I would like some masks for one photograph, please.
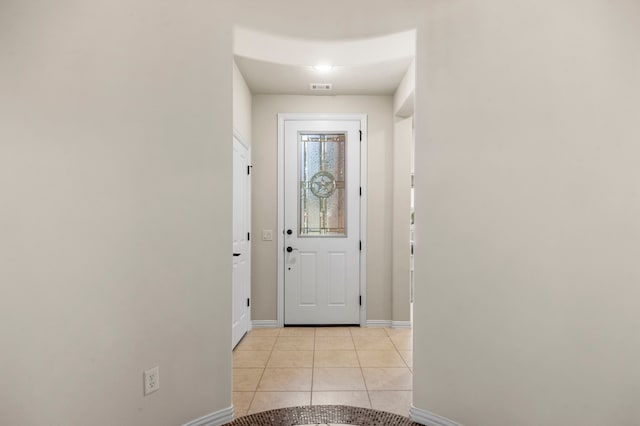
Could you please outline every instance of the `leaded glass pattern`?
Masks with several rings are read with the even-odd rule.
[[[299,156],[299,191],[300,195],[299,210],[299,236],[303,237],[318,236],[346,236],[346,188],[345,173],[346,133],[341,132],[323,133],[314,133],[300,132],[298,136]]]

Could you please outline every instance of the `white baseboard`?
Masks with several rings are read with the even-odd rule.
[[[411,404],[409,412],[409,416],[412,421],[428,426],[463,426],[458,423],[443,417],[422,409],[418,408]]]
[[[234,413],[233,405],[224,409],[207,415],[200,418],[187,423],[182,426],[221,426],[232,421],[233,421]]]
[[[252,327],[255,328],[277,328],[278,324],[277,320],[253,320],[252,323]]]
[[[412,321],[402,321],[380,320],[366,320],[366,327],[381,327],[404,328],[412,328]],[[277,320],[252,320],[252,328],[277,328],[278,326]]]
[[[367,320],[366,322],[366,326],[369,327],[391,327],[392,323],[392,321],[388,320]]]

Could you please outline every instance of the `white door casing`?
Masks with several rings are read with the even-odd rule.
[[[251,213],[250,206],[251,191],[250,178],[250,153],[248,148],[241,140],[238,134],[234,131],[233,148],[233,261],[232,284],[232,347],[235,347],[240,340],[250,328],[250,311],[251,259],[250,232]]]
[[[279,169],[279,249],[279,301],[278,324],[356,324],[364,322],[364,310],[359,305],[364,301],[364,258],[361,246],[365,202],[363,188],[361,153],[366,139],[361,141],[366,125],[366,117],[362,115],[301,115],[279,114],[279,142],[280,146]]]

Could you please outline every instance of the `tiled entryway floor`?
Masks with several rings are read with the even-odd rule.
[[[236,417],[272,409],[305,405],[347,405],[376,409],[408,416],[412,390],[412,331],[407,329],[343,327],[285,327],[287,328],[255,329],[249,332],[235,349],[233,355],[233,400]]]

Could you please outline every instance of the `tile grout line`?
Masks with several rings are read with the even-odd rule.
[[[390,339],[394,347],[397,354],[399,355],[403,362],[413,375],[411,368],[400,352],[400,351],[393,339],[392,339],[390,335],[389,334],[389,339]]]
[[[257,383],[255,388],[252,392],[252,396],[250,401],[247,407],[246,412],[244,415],[248,415],[254,400],[257,392],[257,388],[261,380],[273,350],[273,346],[275,346],[275,341],[274,339],[274,344],[269,352],[269,356],[268,356]],[[243,338],[243,339],[246,337],[250,337],[248,332]],[[232,388],[232,393],[235,392],[240,392]],[[232,356],[234,351],[236,350],[240,350],[234,348],[234,350],[232,350]],[[233,375],[233,371],[236,367],[232,368],[232,373]],[[277,336],[276,334],[276,341],[279,334],[279,331]],[[251,367],[246,367],[249,368]]]
[[[252,394],[245,416],[253,407],[257,394],[259,385],[263,379],[269,364],[274,357],[274,353],[279,339],[282,335],[282,328],[280,328],[268,352],[268,356],[262,370],[255,389]],[[314,327],[312,336],[313,340],[311,359],[311,385],[309,395],[309,405],[314,406],[314,393],[320,392],[314,390],[314,383],[317,378],[315,373],[316,365],[316,352],[320,346],[317,345],[318,329]],[[357,366],[360,372],[369,404],[372,409],[375,409],[372,400],[371,394],[373,390],[369,389],[364,373],[364,369],[360,354],[355,344],[355,336],[353,331],[349,329],[348,337],[350,337],[357,363]],[[382,340],[387,337],[392,343],[396,355],[401,357],[405,366],[400,368],[407,368],[412,376],[413,375],[410,367],[406,359],[400,354],[400,350],[397,343],[393,339],[387,328],[384,328],[385,332],[383,335],[375,335],[369,336]],[[392,392],[403,391],[407,389],[394,389],[388,391]],[[272,391],[278,393],[290,392],[285,390]],[[337,389],[333,391],[328,390],[327,392],[341,392]],[[373,350],[372,351],[384,351],[383,349]],[[328,337],[340,337],[338,336],[325,336]],[[403,344],[405,339],[400,339]],[[366,333],[361,337],[367,337]],[[409,392],[413,392],[412,386]],[[290,367],[294,369],[300,367]],[[338,351],[344,349],[335,349]],[[330,348],[325,350],[331,350]]]
[[[262,369],[262,372],[258,381],[251,400],[249,405],[247,409],[247,413],[248,415],[251,409],[257,393],[259,385],[264,375],[265,371],[273,353],[276,344],[280,334],[279,330],[278,333],[275,337],[276,337],[270,351],[264,366]]]
[[[394,347],[400,356],[404,363],[410,371],[413,376],[413,367],[409,365],[405,358],[404,357],[400,352],[400,350],[391,336],[387,330],[387,333],[389,337],[389,338],[394,346]],[[413,354],[413,339],[411,334],[412,341],[411,344],[411,351]]]
[[[358,362],[358,363],[362,377],[365,388],[365,389],[369,403],[369,407],[373,409],[373,405],[367,383],[365,378],[363,369],[362,364],[360,360],[360,356],[357,349],[355,345],[355,340],[353,340],[353,333],[351,333],[352,335],[352,339],[354,346],[354,348]]]
[[[311,385],[309,391],[308,391],[310,399],[308,405],[312,405],[312,401],[313,371],[314,358],[315,346],[315,336],[316,338],[315,327],[313,330],[313,335],[309,336],[313,339],[313,345],[310,352],[312,353],[312,362],[310,366],[311,374]],[[284,389],[282,390],[277,390],[269,391],[267,392],[286,393],[292,393],[307,392],[306,390],[290,390]],[[281,332],[278,338],[282,337],[286,337],[297,338],[295,337],[303,338],[309,335],[298,335],[294,334],[290,335],[284,335],[283,336]],[[301,369],[305,369],[309,368],[304,366],[300,367],[288,367],[273,367],[276,368],[282,368]],[[273,352],[275,352],[277,342],[274,344],[270,359],[273,358]],[[290,351],[308,351],[307,349],[295,348]],[[288,352],[287,350],[282,352]],[[265,369],[266,372],[266,366]]]
[[[311,375],[311,380],[310,393],[309,406],[313,405],[313,388],[315,372],[315,352],[316,344],[317,328],[314,328],[314,332],[313,347],[312,354]]]
[[[385,330],[387,337],[391,342],[397,355],[400,356],[400,357],[405,365],[406,365],[406,362],[400,353],[399,350],[387,328],[385,328]],[[372,409],[373,407],[373,402],[372,404]]]

